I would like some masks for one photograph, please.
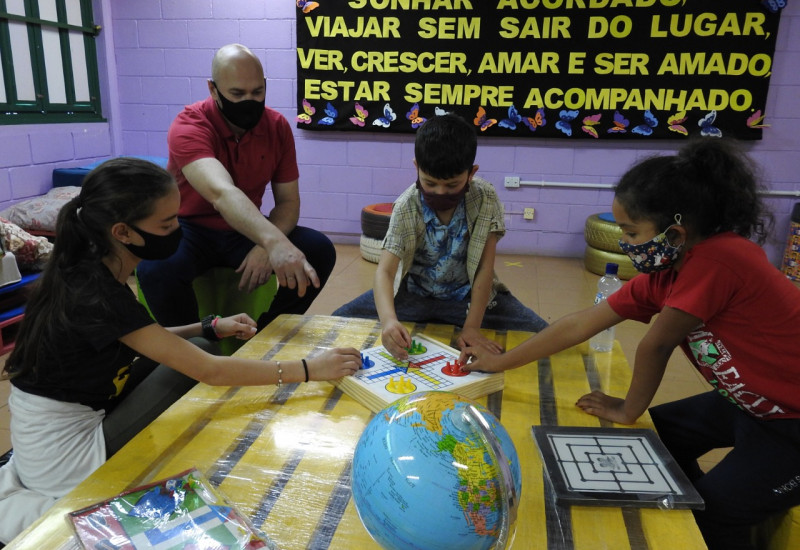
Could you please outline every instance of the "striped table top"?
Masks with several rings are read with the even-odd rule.
[[[64,515],[129,489],[196,467],[283,549],[379,549],[360,522],[351,497],[350,480],[353,450],[372,413],[328,382],[257,387],[212,387],[200,383],[7,547],[13,549],[71,548],[75,540]],[[583,412],[574,405],[578,397],[596,388],[622,397],[630,381],[630,368],[617,342],[612,353],[589,355],[584,344],[505,374],[505,389],[479,400],[497,415],[515,443],[522,471],[522,490],[513,549],[693,550],[706,548],[690,511],[608,507],[565,506],[557,504],[547,489],[541,459],[530,430],[532,425],[613,426]],[[281,315],[237,352],[238,356],[283,360],[306,357],[328,347],[349,346],[364,349],[380,344],[380,324],[374,321],[321,316]],[[450,325],[406,325],[410,329],[454,346],[458,335]],[[509,349],[526,340],[528,332],[484,333]],[[653,427],[647,414],[633,428]]]

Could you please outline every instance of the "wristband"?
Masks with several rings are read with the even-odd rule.
[[[309,380],[309,373],[307,363],[305,358],[301,359],[305,373],[305,382],[308,382]]]
[[[201,320],[202,336],[210,341],[219,341],[220,339],[216,333],[214,326],[214,322],[216,318],[214,315],[208,315]]]
[[[211,322],[211,326],[214,332],[215,336],[219,339],[221,339],[221,338],[216,328],[218,320],[222,317],[218,315],[217,314]]]

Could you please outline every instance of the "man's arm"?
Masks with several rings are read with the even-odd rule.
[[[296,225],[299,215],[299,195],[297,181],[279,185],[287,189],[273,190],[276,202],[268,220],[255,205],[235,184],[225,167],[216,158],[202,158],[183,167],[182,172],[194,189],[218,211],[230,226],[256,244],[236,271],[243,274],[239,288],[250,290],[266,282],[274,270],[280,285],[298,289],[298,295],[303,296],[309,283],[319,288],[319,280],[314,269],[306,260],[304,254],[291,243],[286,236]]]

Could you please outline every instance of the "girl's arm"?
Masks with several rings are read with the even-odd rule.
[[[399,267],[400,258],[392,253],[384,249],[381,254],[378,266],[375,274],[373,291],[376,308],[382,327],[382,343],[393,356],[404,361],[409,357],[406,349],[412,345],[411,338],[408,332],[397,318],[394,303],[394,279]]]
[[[306,378],[301,358],[279,362],[282,373],[278,371],[278,361],[266,361],[234,357],[212,355],[156,324],[151,324],[121,337],[120,341],[144,356],[170,367],[194,379],[212,386],[234,385],[238,386],[267,385],[279,383],[304,382]],[[359,351],[353,348],[333,348],[318,356],[306,359],[309,373],[309,380],[330,380],[353,374],[362,365]]]
[[[608,396],[598,391],[585,395],[578,400],[577,405],[588,413],[622,424],[632,424],[647,410],[660,384],[668,361],[673,351],[685,338],[687,334],[703,323],[700,319],[680,310],[665,306],[637,347],[631,384],[624,400]]]
[[[616,314],[604,300],[598,305],[565,316],[510,351],[499,355],[482,346],[474,346],[463,349],[460,358],[462,363],[471,358],[473,359],[463,367],[467,370],[475,370],[485,372],[497,372],[512,369],[551,355],[585,341],[595,334],[620,322],[624,319]]]
[[[468,346],[481,345],[487,346],[499,353],[503,350],[497,343],[482,336],[480,329],[488,303],[493,283],[496,248],[498,238],[496,233],[489,233],[481,257],[471,290],[469,311],[467,315],[458,341],[459,347],[463,348]]]
[[[257,324],[251,317],[244,313],[231,316],[219,318],[215,324],[214,329],[218,338],[222,338],[233,336],[241,340],[247,340],[256,334],[257,330]],[[200,322],[178,327],[170,327],[165,329],[170,332],[185,339],[204,336]]]

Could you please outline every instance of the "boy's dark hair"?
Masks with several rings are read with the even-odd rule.
[[[729,230],[763,245],[775,221],[758,194],[763,187],[758,182],[756,166],[734,141],[728,139],[696,138],[684,145],[676,155],[652,157],[638,163],[624,174],[615,189],[615,198],[634,221],[642,219],[652,221],[660,232],[675,223],[674,216],[679,213],[682,217],[682,223],[704,238]]]
[[[150,162],[134,158],[116,158],[103,163],[91,171],[83,181],[80,194],[71,200],[60,210],[56,224],[56,236],[52,253],[39,279],[34,283],[14,349],[8,359],[5,367],[12,377],[22,372],[36,369],[40,357],[59,357],[54,340],[59,328],[69,326],[75,322],[68,314],[83,306],[92,305],[111,310],[112,305],[106,302],[106,297],[97,292],[101,278],[108,276],[108,269],[101,260],[112,250],[110,228],[120,221],[131,225],[150,216],[155,211],[156,201],[167,195],[175,186],[172,176],[162,168]],[[92,330],[84,321],[81,330]]]
[[[474,165],[477,149],[477,138],[476,129],[465,120],[456,114],[449,113],[444,115],[439,115],[427,120],[417,131],[415,143],[415,158],[418,168],[432,177],[439,179],[448,179],[470,170]]]

